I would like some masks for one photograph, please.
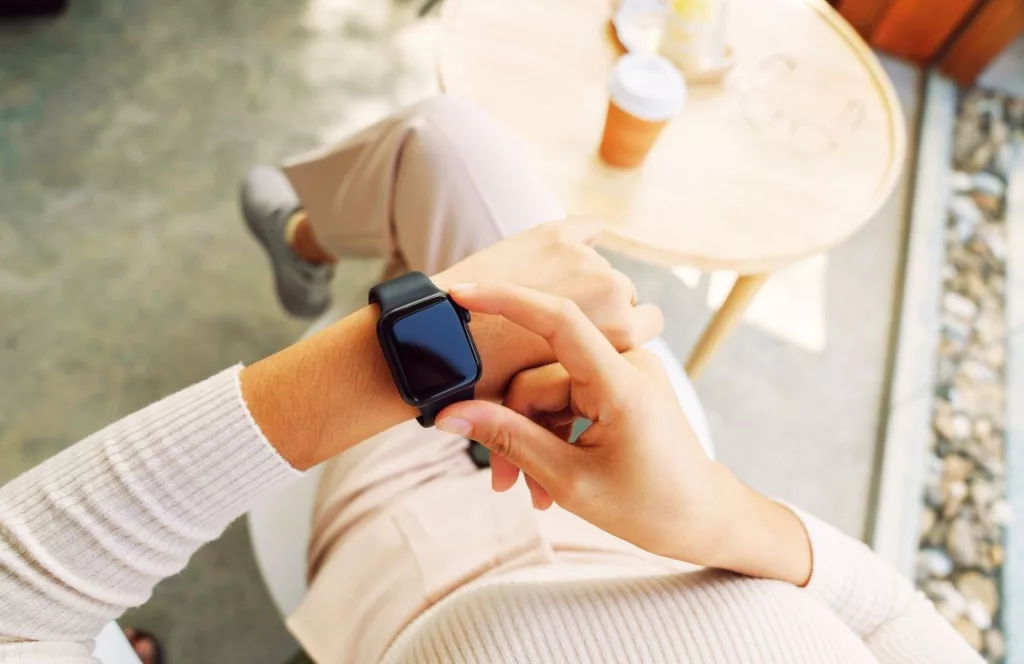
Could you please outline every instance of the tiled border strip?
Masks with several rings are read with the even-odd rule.
[[[870,543],[876,551],[904,574],[913,578],[920,526],[921,502],[924,485],[924,461],[930,438],[935,380],[943,264],[945,257],[947,207],[949,200],[953,126],[957,102],[957,87],[936,73],[927,76],[918,146],[917,169],[914,184],[902,300],[887,418],[876,474],[877,480],[876,500],[868,530]]]

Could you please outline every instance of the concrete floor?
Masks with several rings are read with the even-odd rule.
[[[337,136],[433,90],[432,26],[408,27],[411,8],[359,0],[263,0],[235,3],[98,0],[72,3],[70,13],[54,22],[0,27],[0,327],[0,482],[8,479],[112,420],[235,362],[254,360],[294,340],[304,325],[287,319],[274,304],[263,256],[245,236],[235,209],[236,180],[253,161],[277,159]],[[774,280],[698,382],[721,458],[756,487],[805,506],[859,536],[865,524],[898,282],[906,190],[901,188],[883,212],[845,245]],[[165,639],[172,661],[281,662],[295,650],[257,576],[242,522],[197,554],[183,574],[160,585],[152,601],[123,620],[152,629]],[[692,289],[669,272],[616,258],[639,282],[641,294],[661,304],[668,316],[667,340],[682,358],[701,330],[723,277],[702,277]],[[887,62],[910,119],[916,116],[918,73],[910,68]],[[350,262],[339,277],[338,291],[348,296],[372,279],[372,265]],[[777,302],[795,314],[772,320]]]

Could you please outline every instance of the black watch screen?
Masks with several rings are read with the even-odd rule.
[[[470,314],[422,273],[413,271],[370,288],[369,302],[380,307],[377,329],[378,339],[398,392],[404,401],[420,410],[417,419],[422,426],[432,426],[438,414],[449,405],[474,398],[475,386],[482,374],[482,363],[469,328]]]
[[[479,376],[479,362],[473,348],[469,343],[463,319],[450,300],[443,298],[405,315],[391,323],[390,340],[402,370],[411,400],[420,403],[430,400],[437,395],[458,390],[475,383]]]

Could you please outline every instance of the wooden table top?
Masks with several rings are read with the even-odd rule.
[[[720,84],[690,86],[687,107],[666,128],[644,166],[634,171],[620,171],[604,165],[596,155],[606,111],[608,71],[621,51],[608,24],[612,11],[607,0],[446,0],[440,58],[440,80],[445,90],[474,102],[520,135],[572,214],[591,214],[612,222],[604,245],[649,262],[751,273],[767,271],[836,245],[866,223],[889,196],[902,170],[906,142],[904,118],[890,80],[864,42],[824,0],[732,0],[728,36],[737,64]]]

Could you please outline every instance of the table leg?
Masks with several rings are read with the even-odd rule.
[[[696,379],[714,352],[739,320],[751,301],[768,277],[770,273],[738,276],[727,298],[708,324],[686,362],[686,370],[691,379]]]

